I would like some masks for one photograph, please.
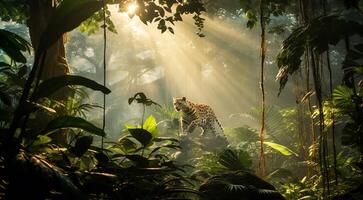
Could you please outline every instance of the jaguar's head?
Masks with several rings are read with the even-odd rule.
[[[173,103],[174,107],[177,111],[184,110],[186,107],[187,109],[188,104],[186,98],[184,97],[179,98],[173,97]]]

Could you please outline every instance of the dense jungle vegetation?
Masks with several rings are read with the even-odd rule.
[[[363,2],[358,0],[95,0],[0,0],[0,199],[203,199],[207,200],[232,199],[260,200],[265,199],[316,199],[359,200],[363,198]],[[180,119],[184,115],[173,107],[173,97],[183,97],[195,103],[204,103],[211,106],[224,129],[217,134],[198,128],[187,135],[181,128]]]

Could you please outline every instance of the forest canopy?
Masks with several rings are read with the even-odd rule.
[[[246,0],[29,0],[0,0],[0,199],[262,199],[362,199],[363,137],[363,0],[330,1]]]

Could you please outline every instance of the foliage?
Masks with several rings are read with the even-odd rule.
[[[8,123],[5,140],[1,140],[1,160],[0,165],[4,167],[6,174],[1,173],[1,179],[6,185],[6,194],[8,198],[23,198],[25,194],[28,198],[55,198],[60,195],[67,196],[72,199],[82,199],[102,194],[111,197],[128,197],[138,199],[148,193],[148,198],[156,199],[176,193],[191,192],[195,191],[183,187],[189,183],[180,173],[184,172],[182,166],[177,166],[166,154],[158,153],[166,149],[178,149],[177,139],[157,138],[156,133],[156,120],[151,117],[143,123],[145,128],[129,129],[131,134],[110,146],[110,150],[98,148],[92,145],[93,138],[86,133],[93,133],[100,136],[104,136],[105,132],[89,122],[79,117],[71,116],[65,116],[57,117],[50,122],[45,130],[33,130],[27,126],[27,120],[30,114],[36,111],[35,107],[48,108],[40,103],[47,103],[47,97],[61,88],[73,85],[82,85],[94,90],[98,90],[104,93],[110,93],[110,90],[89,79],[77,76],[68,76],[56,77],[40,83],[33,84],[37,70],[42,70],[43,64],[40,60],[44,51],[63,33],[76,27],[93,13],[101,8],[102,4],[98,1],[81,1],[73,2],[65,0],[60,3],[51,19],[49,24],[44,33],[35,56],[34,66],[27,79],[26,66],[19,69],[19,72],[13,73],[10,64],[2,63],[2,70],[8,78],[25,76],[25,89],[16,99],[20,99],[20,105],[15,111],[14,120],[11,124],[10,118],[4,120]],[[1,47],[15,61],[24,62],[19,53],[29,48],[25,42],[16,35],[3,31],[5,36],[1,38],[13,43],[2,43]],[[73,135],[74,131],[70,132],[73,138],[63,149],[51,144],[52,140],[44,134],[63,128],[75,128],[84,130]],[[13,110],[11,101],[3,91],[2,100],[9,109]],[[135,96],[136,100],[146,104],[155,102],[143,97],[140,92],[140,99]],[[20,119],[25,119],[24,125],[18,130]],[[23,193],[14,190],[19,186],[25,189]],[[39,157],[35,152],[43,152],[44,159]],[[39,184],[31,184],[37,178]],[[146,184],[151,185],[148,189],[142,186]],[[149,145],[160,143],[150,149]],[[45,160],[55,163],[58,167],[51,164]],[[32,98],[28,98],[28,93],[32,93]],[[148,176],[139,180],[140,176]],[[55,194],[49,192],[55,190]]]
[[[280,144],[275,143],[271,142],[265,142],[263,143],[270,147],[274,149],[282,154],[286,156],[290,156],[292,155],[297,156],[299,155],[287,147]]]
[[[56,129],[72,127],[84,129],[94,134],[104,135],[103,131],[92,124],[80,118],[70,117],[62,117],[54,119],[48,126],[46,130],[33,130],[29,127],[20,131],[20,135],[16,135],[17,139],[12,137],[13,133],[8,130],[11,118],[4,118],[3,128],[6,128],[5,137],[6,141],[1,141],[1,165],[5,167],[7,177],[0,176],[7,184],[6,196],[11,199],[24,198],[23,194],[28,198],[44,198],[48,195],[50,190],[54,189],[63,192],[66,197],[84,199],[78,188],[61,170],[49,163],[43,158],[28,152],[29,150],[39,150],[42,146],[47,145],[51,142],[50,138],[44,135],[39,135]],[[13,68],[17,65],[5,64],[9,69],[3,71],[8,80],[18,78],[14,82],[19,83],[23,79],[23,85],[27,80],[26,66],[20,67],[17,73]],[[53,109],[36,102],[27,101],[20,105],[20,115],[25,116],[35,112],[40,108],[49,110]],[[1,107],[1,111],[10,111],[9,115],[13,115],[14,110],[11,101],[5,100],[5,107]],[[76,148],[85,148],[84,142],[77,141]],[[3,82],[3,88],[9,87],[5,90],[10,91],[14,84],[9,85]],[[12,93],[14,99],[17,100],[20,98],[20,93]],[[20,186],[26,190],[20,193],[15,188]],[[9,46],[15,49],[19,48],[21,50],[22,46]],[[37,184],[30,184],[36,179],[38,179]],[[84,86],[90,86],[89,82],[84,84]],[[82,152],[78,151],[77,155],[81,156]],[[28,151],[24,150],[25,144]],[[18,88],[24,86],[18,84]],[[27,134],[23,134],[26,129]],[[48,183],[53,183],[48,185]]]
[[[92,133],[101,136],[105,136],[105,132],[101,129],[95,126],[91,123],[83,119],[78,117],[64,116],[63,117],[59,117],[49,122],[46,128],[42,133],[47,134],[55,130],[63,128],[77,128],[82,129],[90,133]]]
[[[281,189],[283,194],[285,198],[290,199],[321,199],[322,197],[322,191],[320,187],[319,186],[319,182],[321,178],[317,175],[315,175],[309,178],[305,177],[300,180],[296,182],[285,183],[283,184]]]
[[[135,101],[140,104],[142,104],[146,106],[150,106],[154,104],[155,105],[159,105],[160,107],[160,105],[148,98],[146,96],[144,93],[140,92],[141,93],[136,93],[133,97],[129,98],[128,103],[130,104],[134,101]]]
[[[269,24],[271,20],[271,16],[277,16],[281,15],[285,12],[286,12],[288,6],[292,3],[286,0],[271,0],[273,1],[268,1],[263,4],[264,13],[263,20],[266,24]],[[258,1],[246,0],[240,0],[240,3],[243,10],[245,14],[245,16],[247,20],[247,27],[251,29],[255,27],[258,21],[259,12],[259,8]]]
[[[151,107],[152,112],[158,120],[158,128],[160,135],[172,135],[177,136],[179,132],[180,126],[179,121],[180,117],[180,113],[175,110],[173,106],[169,105],[163,105],[161,106],[155,106]]]
[[[160,106],[156,106],[152,107],[152,110],[155,116],[156,116],[163,120],[168,119],[179,119],[180,117],[180,113],[176,111],[172,105],[162,105]]]
[[[26,63],[26,54],[30,52],[31,47],[22,37],[5,30],[0,30],[0,48],[11,60],[0,63],[0,199],[4,194],[11,199],[182,199],[197,198],[197,194],[207,199],[230,199],[244,197],[252,199],[283,199],[273,186],[247,172],[232,172],[236,170],[251,171],[256,165],[258,136],[255,129],[248,126],[226,129],[226,135],[231,143],[228,149],[215,150],[217,146],[226,146],[225,139],[221,137],[212,138],[208,136],[204,138],[184,137],[177,139],[169,137],[161,137],[160,130],[161,124],[168,126],[163,135],[169,136],[177,132],[179,115],[173,110],[172,106],[161,106],[140,92],[131,97],[128,104],[135,102],[142,105],[143,111],[140,125],[125,125],[126,129],[121,135],[118,141],[107,141],[100,149],[98,136],[105,136],[106,132],[87,120],[85,112],[99,106],[86,102],[86,96],[77,86],[108,94],[110,90],[94,81],[80,76],[67,76],[55,77],[42,82],[39,78],[42,71],[44,55],[48,47],[58,38],[66,32],[80,26],[81,30],[91,33],[97,31],[106,13],[106,29],[116,32],[108,9],[102,10],[102,1],[92,0],[71,1],[63,0],[57,7],[43,36],[31,70]],[[303,176],[301,170],[308,165],[312,167],[311,174],[317,174],[316,163],[306,159],[299,149],[298,139],[297,109],[267,108],[266,117],[267,148],[266,155],[272,172],[269,178],[288,199],[319,199],[324,194],[320,184],[324,178],[318,175]],[[327,129],[334,123],[343,126],[341,136],[342,146],[337,156],[337,178],[339,185],[334,187],[333,195],[339,195],[350,190],[352,186],[361,186],[362,169],[359,160],[362,154],[362,84],[358,83],[356,89],[345,85],[338,86],[334,91],[332,100],[324,100],[324,112]],[[299,27],[285,40],[283,48],[278,58],[280,70],[279,78],[283,85],[286,78],[298,70],[307,45],[318,54],[326,51],[329,44],[335,44],[343,38],[357,33],[362,34],[361,13],[351,10],[318,17],[305,26]],[[200,16],[205,10],[201,0],[180,0],[145,1],[137,0],[139,8],[134,14],[145,24],[157,23],[159,31],[175,33],[172,26],[175,22],[182,21],[183,14],[192,14],[200,36],[205,36],[200,32],[204,25],[204,19]],[[8,1],[0,0],[0,16],[2,20],[25,23],[27,1]],[[356,77],[362,78],[362,44],[357,44],[347,53],[343,67],[353,71]],[[268,24],[273,16],[281,15],[287,12],[289,2],[284,0],[268,1],[264,6],[266,10],[265,20]],[[248,28],[256,26],[258,16],[257,1],[241,1],[241,5],[246,15]],[[53,93],[64,87],[72,87],[77,95],[64,105],[49,98]],[[199,169],[202,174],[218,174],[207,179],[200,187],[199,191],[195,190],[200,182],[189,175],[193,173],[194,169]],[[226,8],[234,11],[240,7],[220,1],[209,1],[209,8],[224,3]],[[68,139],[65,144],[60,144],[53,140],[51,135],[66,134]],[[239,115],[258,121],[259,109],[254,109],[250,113]],[[121,11],[125,11],[128,1],[109,0],[107,4],[119,4]],[[153,106],[155,117],[151,115],[144,121],[146,106]],[[46,112],[49,119],[49,123],[37,118],[36,112]],[[30,124],[34,121],[47,124],[43,130]],[[67,110],[66,115],[55,112],[60,105]],[[316,110],[312,116],[303,112],[303,117],[316,117]],[[302,103],[311,96],[312,92],[297,103]],[[327,163],[333,163],[333,158],[329,155]]]
[[[218,162],[228,169],[233,171],[238,170],[242,170],[249,171],[252,165],[252,161],[248,153],[244,151],[240,150],[239,151],[231,149],[224,149],[218,156]]]
[[[80,25],[83,21],[91,16],[95,12],[101,9],[103,5],[101,1],[95,0],[81,0],[77,1],[67,0],[62,0],[55,10],[54,14],[52,16],[49,20],[47,28],[43,31],[41,39],[37,48],[41,53],[45,50],[55,42],[65,33],[72,30]]]
[[[25,23],[25,22],[27,18],[25,15],[27,9],[27,5],[25,3],[26,1],[24,0],[14,1],[0,0],[0,14],[1,20],[6,21],[14,21],[18,23]]]
[[[241,171],[226,173],[208,178],[207,181],[200,186],[199,190],[202,194],[201,199],[209,199],[213,200],[222,199],[240,199],[241,197],[244,199],[284,199],[281,194],[277,192],[273,186],[254,175],[247,172]]]
[[[354,105],[354,102],[352,98],[353,94],[353,90],[350,88],[344,85],[340,85],[336,87],[333,92],[333,98],[334,104],[338,107],[350,110],[353,109]]]
[[[80,24],[79,29],[80,31],[88,34],[89,35],[94,34],[98,31],[99,31],[101,27],[100,28],[99,22],[100,24],[103,20],[103,11],[97,11],[99,12],[95,12],[92,16],[85,20]],[[111,13],[107,7],[105,11],[106,17],[106,19],[105,19],[107,30],[108,30],[113,33],[117,33],[115,26],[112,20],[111,19]]]
[[[61,88],[68,86],[76,85],[80,86],[84,86],[93,90],[102,92],[105,94],[109,94],[111,91],[107,88],[102,85],[99,84],[94,81],[80,76],[69,75],[65,75],[63,76],[59,76],[48,79],[42,82],[38,87],[36,91],[32,95],[32,100],[36,100],[40,98],[52,95],[55,92]]]
[[[353,9],[343,11],[322,16],[313,19],[306,25],[298,27],[284,40],[282,48],[276,58],[279,69],[279,72],[276,77],[280,83],[280,92],[284,87],[288,80],[288,76],[300,69],[301,58],[305,52],[305,47],[308,46],[312,50],[318,54],[321,54],[327,51],[329,45],[335,45],[342,39],[347,36],[351,36],[357,34],[362,35],[363,26],[362,22],[363,16],[361,12]]]
[[[177,0],[164,0],[156,2],[149,0],[142,1],[142,0],[135,1],[127,0],[108,0],[104,2],[108,5],[119,5],[119,12],[126,12],[127,6],[132,3],[136,3],[138,8],[134,13],[130,14],[130,17],[137,16],[145,24],[154,23],[158,24],[157,28],[163,33],[168,30],[169,32],[174,33],[173,26],[176,22],[183,21],[183,15],[192,15],[198,30],[197,33],[200,37],[204,37],[202,30],[204,26],[204,18],[201,17],[202,13],[206,11],[203,3],[199,0],[189,0],[185,1]],[[57,17],[52,19],[53,28],[59,32],[64,32],[58,29],[65,28],[64,26],[58,26],[65,23],[71,26],[75,25],[80,27],[80,30],[89,34],[95,33],[101,27],[103,27],[103,11],[99,11],[102,6],[102,1],[98,0],[83,0],[75,2],[66,0],[61,0],[58,6]],[[22,1],[10,1],[0,0],[1,5],[0,16],[4,21],[10,21],[12,20],[19,23],[26,23],[27,14],[27,7],[29,6],[29,2],[21,0]],[[111,19],[111,14],[107,6],[105,9],[105,16],[106,28],[110,31],[116,33],[115,27]],[[52,39],[50,36],[49,41],[42,41],[52,43]],[[69,27],[64,30],[70,30],[74,28]],[[78,12],[76,11],[82,10],[82,12]],[[47,30],[44,34],[48,34]]]
[[[13,33],[6,30],[1,29],[0,32],[0,49],[1,49],[12,59],[17,62],[25,63],[26,59],[22,52],[26,52],[30,53],[30,47],[31,45],[25,40],[21,37]]]
[[[361,170],[357,167],[353,161],[359,157],[358,153],[352,149],[346,147],[341,149],[343,150],[337,155],[337,168],[339,175],[339,185],[335,185],[331,192],[331,196],[336,196],[336,199],[348,199],[348,197],[338,197],[348,191],[352,191],[352,186],[358,185],[361,183],[361,179],[362,175]],[[290,173],[288,176],[293,176],[287,180],[289,181],[284,181],[284,173],[279,179],[276,175],[275,180],[284,183],[279,186],[279,189],[287,199],[322,199],[322,189],[320,185],[321,179],[321,175],[314,175],[310,177],[304,176],[303,178],[297,179],[295,175]],[[333,157],[329,155],[329,162],[333,162]],[[357,192],[356,196],[359,200],[359,195]]]
[[[231,129],[226,129],[226,135],[230,138],[234,138],[230,140],[234,142],[238,141],[241,141],[249,143],[254,143],[252,142],[258,141],[258,136],[257,131],[246,125],[244,125],[244,126]]]
[[[341,110],[341,115],[348,117],[345,125],[342,131],[343,132],[341,140],[342,140],[342,145],[351,146],[357,148],[361,152],[363,152],[362,143],[363,127],[362,129],[363,109],[363,98],[361,92],[357,93],[354,93],[353,89],[348,87],[344,85],[340,85],[333,92],[333,99],[334,107]]]

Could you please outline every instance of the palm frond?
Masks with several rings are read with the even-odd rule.
[[[279,72],[276,78],[280,84],[279,95],[288,81],[288,77],[299,69],[302,61],[301,58],[304,54],[306,45],[312,48],[315,53],[320,54],[328,50],[328,45],[336,45],[340,40],[345,38],[345,37],[357,34],[363,35],[363,14],[359,10],[349,9],[341,12],[337,12],[312,19],[311,22],[306,25],[297,28],[290,34],[288,38],[283,41],[283,46],[276,59],[279,68]]]

